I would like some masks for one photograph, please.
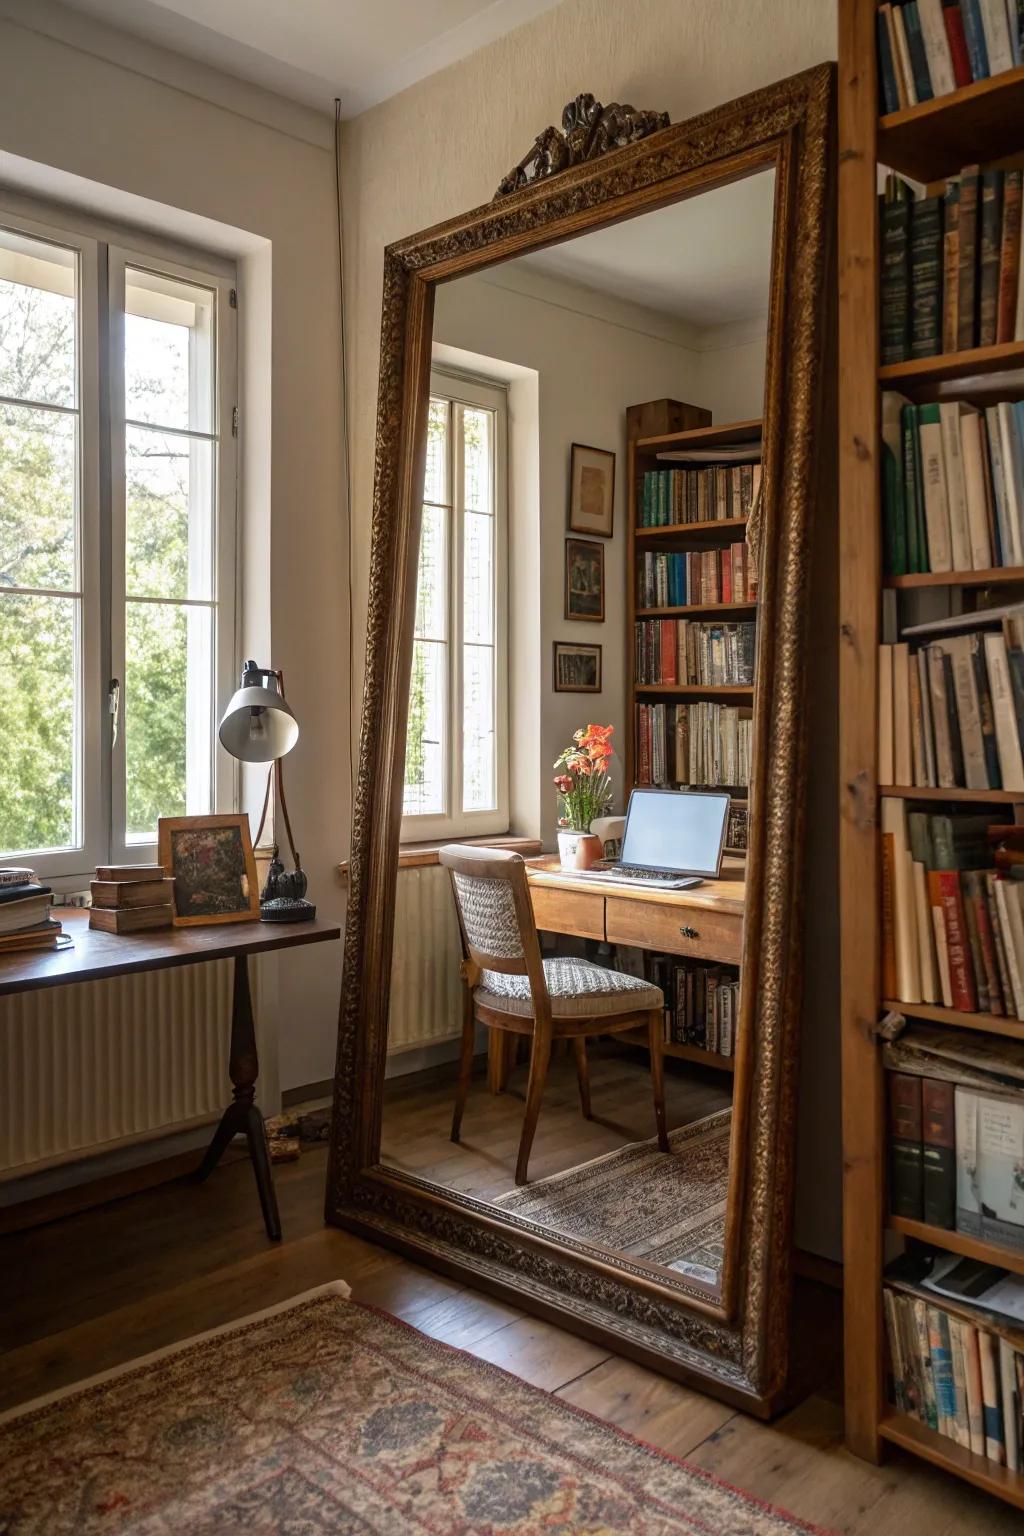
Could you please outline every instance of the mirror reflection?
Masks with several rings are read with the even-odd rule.
[[[381,1161],[573,1241],[642,1262],[657,1276],[715,1290],[720,1277],[728,1197],[732,1089],[737,1059],[749,784],[752,770],[757,601],[756,527],[771,264],[774,174],[770,170],[442,286],[436,294],[421,541],[405,764],[402,840]]]

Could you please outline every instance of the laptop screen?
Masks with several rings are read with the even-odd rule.
[[[730,798],[727,794],[695,793],[635,788],[630,797],[621,855],[622,864],[694,875],[718,876]]]

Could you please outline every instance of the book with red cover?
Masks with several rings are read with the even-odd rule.
[[[666,684],[673,684],[677,682],[676,624],[674,620],[666,619],[660,621],[659,643],[660,647],[660,669],[659,682]]]
[[[977,997],[958,871],[953,870],[940,870],[927,873],[931,906],[940,908],[945,931],[953,1006],[960,1011],[977,1012]]]
[[[970,63],[962,14],[958,4],[945,0],[943,8],[943,19],[948,39],[956,87],[960,88],[974,83]]]

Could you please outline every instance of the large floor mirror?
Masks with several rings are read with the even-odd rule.
[[[824,513],[817,438],[829,251],[831,70],[823,66],[676,127],[657,114],[576,99],[483,207],[386,251],[369,632],[327,1215],[766,1415],[781,1405],[786,1388],[800,963],[806,585],[815,517]],[[659,863],[697,876],[690,885],[658,875]]]

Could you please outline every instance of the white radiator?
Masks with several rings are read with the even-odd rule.
[[[388,1049],[390,1054],[408,1051],[461,1035],[461,953],[458,926],[448,871],[436,865],[400,869],[397,884],[394,949]]]
[[[0,999],[0,1181],[216,1120],[232,1096],[228,1068],[233,963],[229,960],[41,990]],[[256,1012],[259,966],[249,965]]]

